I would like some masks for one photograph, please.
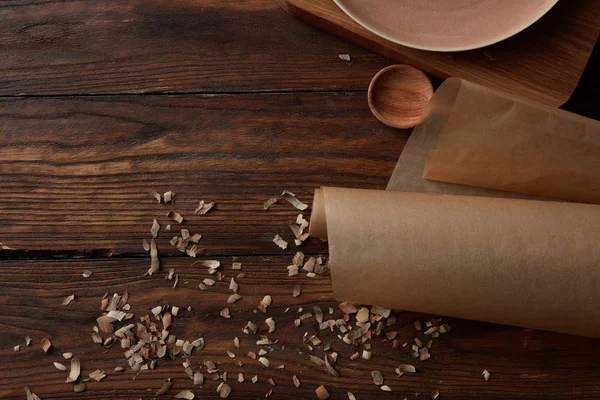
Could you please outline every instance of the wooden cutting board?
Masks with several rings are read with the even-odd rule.
[[[559,1],[555,7],[537,22],[522,32],[504,41],[481,49],[451,53],[423,51],[395,44],[372,33],[352,20],[331,0],[277,0],[282,7],[292,15],[368,49],[403,63],[408,63],[442,79],[452,76],[463,78],[486,86],[526,97],[553,106],[559,106],[567,101],[575,89],[600,32],[600,0]]]

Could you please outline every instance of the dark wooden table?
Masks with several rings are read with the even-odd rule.
[[[293,327],[298,308],[335,307],[328,277],[286,276],[296,246],[281,250],[271,242],[275,233],[292,242],[288,223],[298,212],[282,202],[265,213],[262,202],[287,188],[309,203],[315,186],[328,185],[383,189],[410,132],[385,128],[371,117],[365,91],[372,75],[390,62],[292,19],[271,0],[127,0],[11,0],[0,3],[0,211],[0,243],[15,249],[0,251],[0,399],[24,399],[24,385],[44,399],[151,399],[167,377],[175,382],[172,390],[160,398],[171,398],[182,389],[194,390],[198,398],[218,398],[214,380],[199,388],[186,376],[180,360],[159,361],[156,370],[113,372],[114,366],[127,366],[120,345],[107,349],[91,342],[102,294],[128,291],[136,319],[161,303],[193,308],[175,320],[171,332],[182,338],[205,337],[206,348],[190,358],[195,363],[211,360],[230,373],[231,399],[263,398],[270,388],[273,398],[315,398],[315,388],[324,383],[334,399],[344,399],[350,390],[360,399],[429,397],[436,389],[444,399],[594,399],[600,397],[600,349],[596,340],[455,319],[445,319],[454,329],[434,342],[429,361],[416,361],[380,338],[372,340],[375,354],[371,361],[349,359],[354,350],[326,330],[321,339],[340,355],[337,379],[311,362],[301,338],[306,329]],[[230,293],[222,281],[209,291],[201,291],[196,285],[209,274],[168,244],[172,234],[164,231],[168,210],[179,211],[186,219],[181,226],[203,234],[204,258],[220,260],[227,275],[232,261],[242,262],[246,277],[239,280],[242,300],[231,306],[231,320],[218,316]],[[280,342],[268,350],[272,365],[269,369],[243,355],[249,350],[258,351],[255,340],[240,331],[248,319],[257,323],[264,334],[266,315],[252,312],[266,293],[274,298],[268,313],[279,325],[270,337]],[[52,362],[63,362],[62,352],[72,352],[81,360],[83,377],[99,368],[109,375],[101,382],[88,382],[86,391],[78,394]],[[146,277],[150,259],[141,246],[155,217],[163,226],[157,241],[162,263],[161,273]],[[407,342],[414,336],[413,320],[432,316],[399,311],[394,329]],[[159,205],[147,195],[149,190],[177,192],[175,205]],[[393,393],[384,393],[372,383],[371,370],[381,370]],[[213,211],[201,217],[192,213],[200,198],[217,202]],[[307,254],[326,254],[326,244],[310,239],[301,249]],[[393,369],[406,362],[417,365],[417,374],[397,378]],[[180,276],[177,289],[164,277],[171,267]],[[45,355],[39,340],[49,337],[54,347]],[[291,297],[297,282],[305,283],[300,298]],[[235,335],[242,340],[240,351],[231,346]],[[76,299],[66,307],[60,303],[71,293]],[[235,382],[238,371],[246,375],[245,383]],[[293,374],[303,382],[298,390],[292,383]],[[339,53],[351,54],[351,62],[340,60]],[[492,373],[489,382],[482,378],[484,368]],[[231,360],[225,351],[236,350],[238,357]],[[255,385],[247,380],[256,373],[260,379]],[[86,269],[94,273],[87,280],[81,276]],[[32,346],[25,346],[25,336],[32,337]],[[589,101],[578,101],[581,106],[590,110]]]

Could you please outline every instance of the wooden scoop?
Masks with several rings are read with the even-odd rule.
[[[433,89],[430,81],[423,72],[409,65],[399,64],[389,66],[378,72],[372,79],[368,89],[368,103],[372,112],[377,119],[390,127],[406,129],[414,127],[423,119],[429,102],[433,95]]]

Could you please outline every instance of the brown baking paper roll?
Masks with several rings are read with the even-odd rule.
[[[600,204],[600,122],[558,109],[455,78],[449,78],[439,87],[431,104],[435,117],[424,123],[436,142],[429,150],[422,174],[425,179],[574,201]]]
[[[328,240],[334,297],[339,300],[379,305],[384,307],[429,313],[594,337],[600,337],[600,212],[596,205],[513,199],[336,188],[326,187],[316,191],[311,220],[310,234]]]

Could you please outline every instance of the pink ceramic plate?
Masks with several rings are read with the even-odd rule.
[[[336,4],[356,22],[383,38],[402,45],[419,49],[437,51],[459,51],[483,47],[503,40],[523,30],[544,15],[559,0],[335,0]]]

